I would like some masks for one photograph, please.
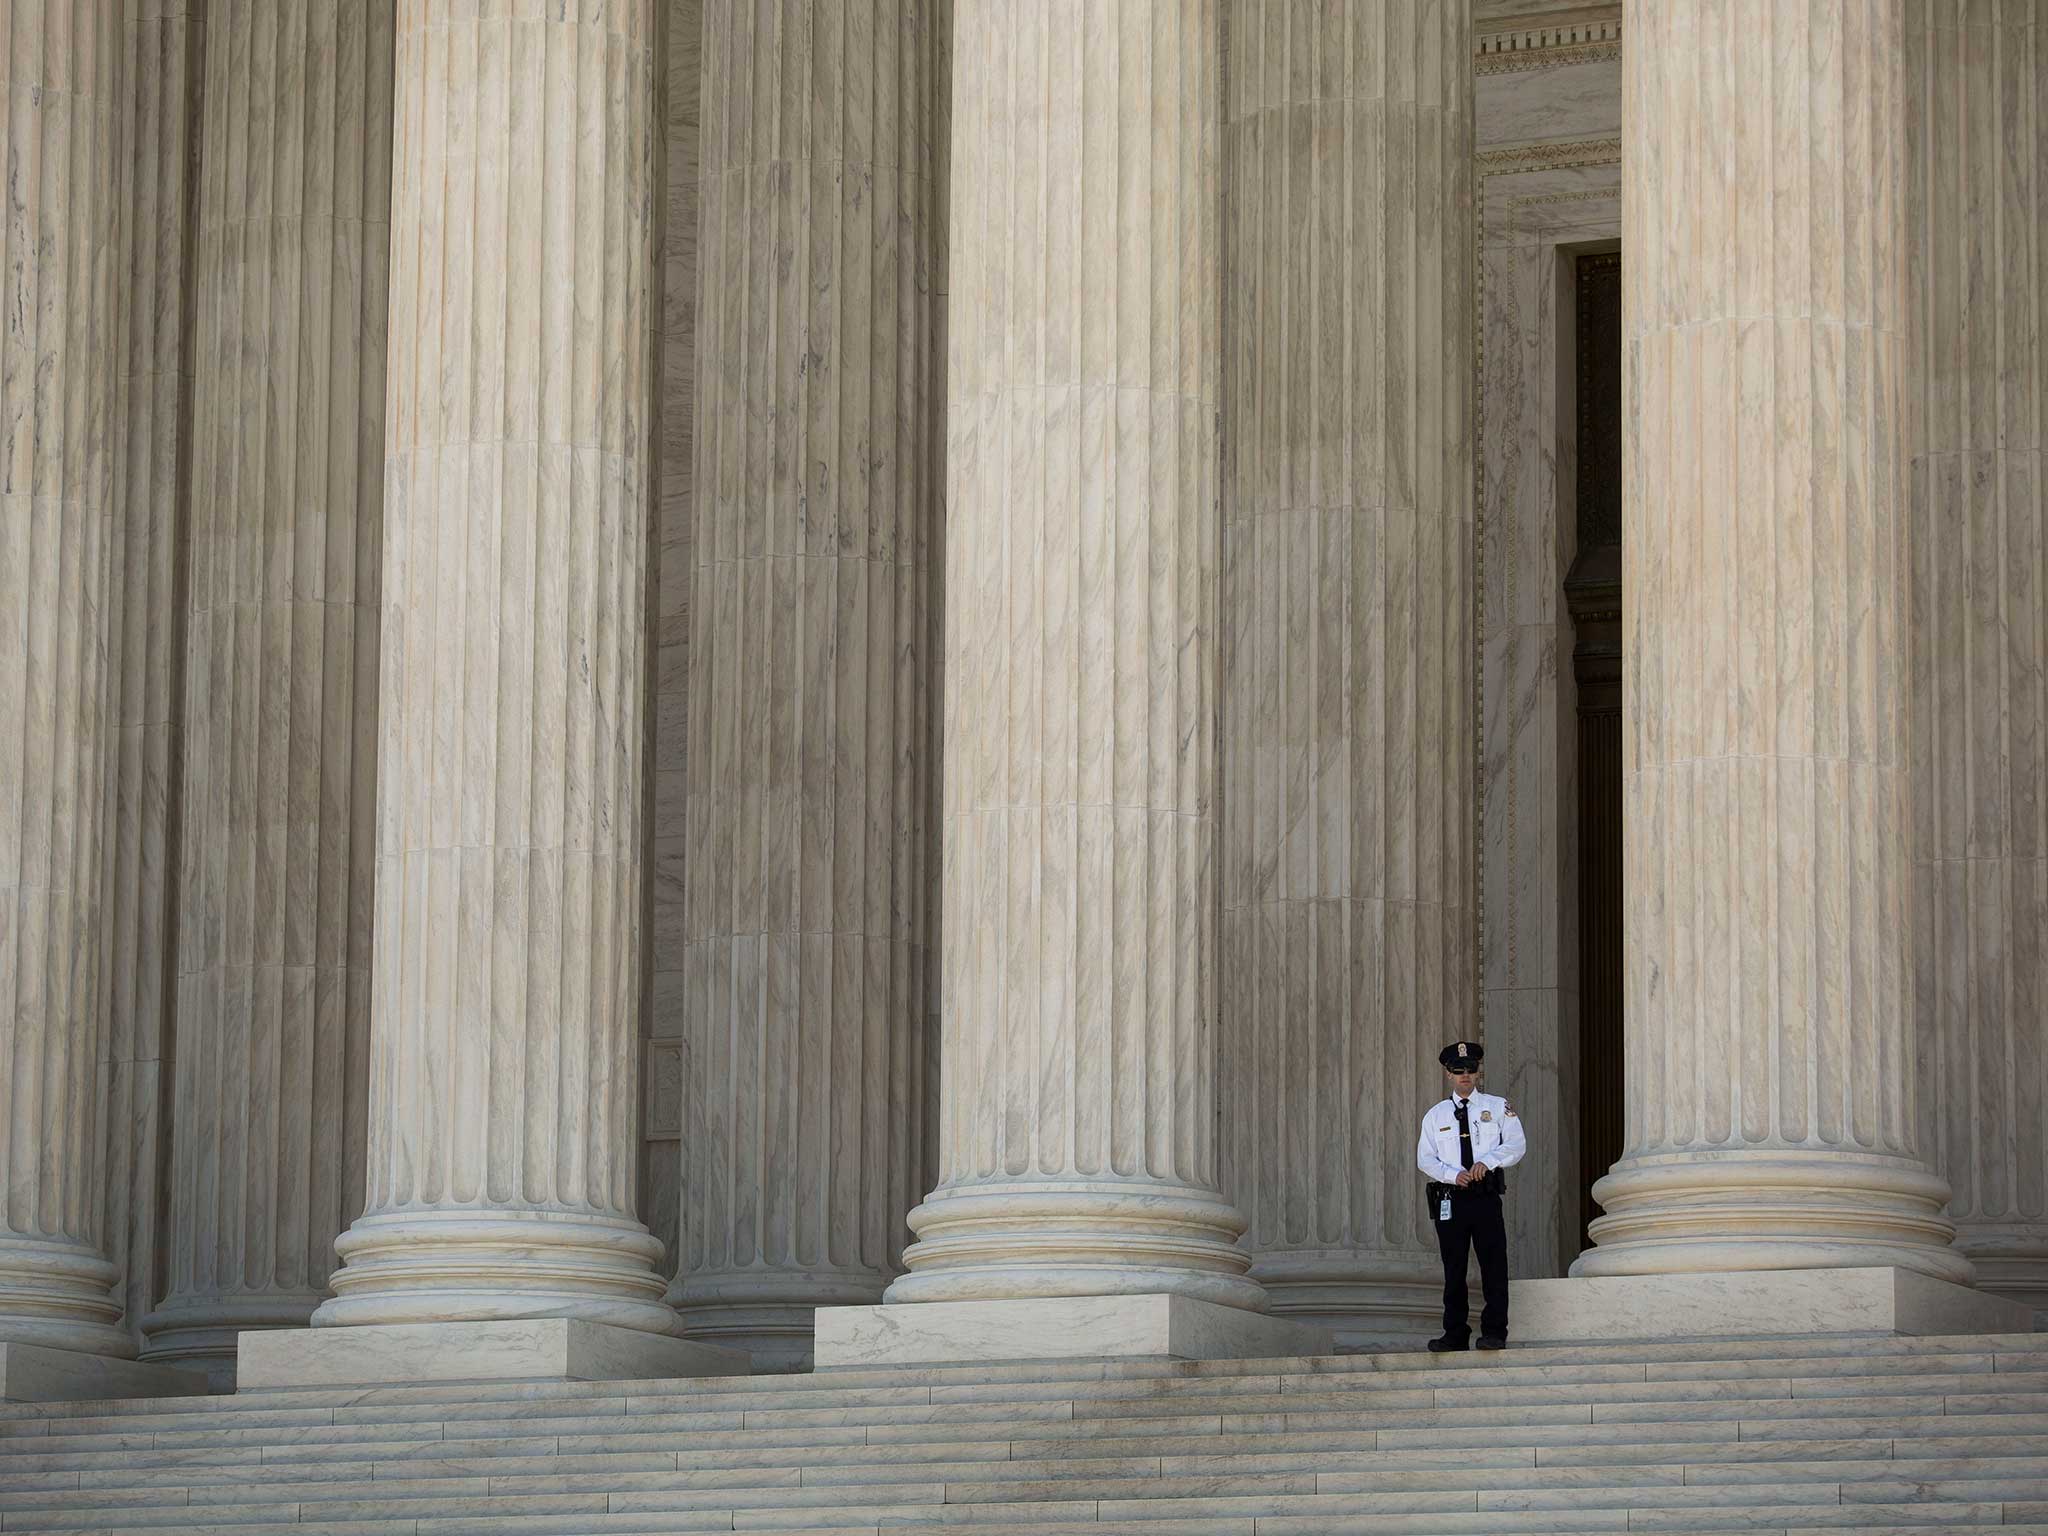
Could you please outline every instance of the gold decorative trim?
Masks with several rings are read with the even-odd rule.
[[[1595,62],[1620,61],[1622,44],[1616,40],[1561,46],[1547,46],[1491,52],[1482,51],[1475,65],[1475,74],[1483,77],[1556,68]]]
[[[1510,207],[1519,209],[1541,206],[1560,205],[1620,199],[1621,189],[1618,184],[1612,187],[1597,187],[1537,194],[1528,194],[1511,197],[1507,202]]]
[[[1475,155],[1475,168],[1481,177],[1504,173],[1579,168],[1621,162],[1623,141],[1617,137],[1599,140],[1549,141],[1485,150]]]

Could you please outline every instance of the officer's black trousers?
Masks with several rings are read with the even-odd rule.
[[[1509,1287],[1502,1196],[1498,1193],[1460,1193],[1453,1193],[1449,1220],[1433,1220],[1444,1270],[1443,1327],[1445,1336],[1453,1340],[1470,1340],[1467,1257],[1476,1248],[1482,1277],[1484,1301],[1480,1327],[1482,1337],[1507,1338]]]

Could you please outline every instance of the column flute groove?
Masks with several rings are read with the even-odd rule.
[[[335,1245],[343,1261],[316,1326],[565,1316],[659,1333],[673,1332],[654,1240],[636,1216],[646,580],[650,439],[654,0],[564,0],[507,13],[398,0],[379,708],[378,801],[366,1209]]]
[[[807,1358],[816,1306],[875,1302],[900,1264],[904,1216],[921,1191],[929,697],[927,545],[936,508],[937,407],[927,360],[934,345],[934,0],[877,0],[856,8],[805,0],[766,14],[746,0],[709,0],[704,37],[699,369],[687,805],[684,1261],[672,1297],[691,1336],[750,1348],[758,1365],[796,1366]]]
[[[1415,1117],[1441,1094],[1436,1054],[1444,1040],[1476,1032],[1471,633],[1473,611],[1472,228],[1472,36],[1470,0],[1423,6],[1368,4],[1310,10],[1278,0],[1230,0],[1227,12],[1223,713],[1222,1057],[1234,1108],[1223,1120],[1224,1183],[1251,1223],[1244,1244],[1277,1312],[1307,1314],[1354,1347],[1420,1331],[1437,1313],[1441,1271],[1414,1172]]]
[[[960,0],[955,9],[945,604],[941,1182],[909,1219],[916,1236],[890,1302],[1171,1293],[1263,1311],[1264,1298],[1235,1242],[1244,1221],[1218,1191],[1215,1138],[1217,645],[1221,35],[1216,0],[1144,0],[1077,6],[1042,0]]]
[[[115,0],[21,0],[6,11],[0,68],[7,109],[0,123],[0,161],[8,166],[7,216],[0,223],[0,589],[0,1191],[0,1340],[118,1356],[133,1355],[114,1266],[104,1256],[105,1015],[101,1005],[102,939],[114,470],[110,438],[118,362],[114,188],[121,7]]]
[[[194,506],[188,584],[181,898],[168,1296],[147,1320],[147,1358],[204,1366],[225,1384],[241,1329],[304,1325],[325,1296],[335,1239],[361,1207],[369,1013],[394,0],[216,0],[206,33],[195,382]]]
[[[1967,1282],[1971,1265],[1950,1246],[1946,1185],[1918,1157],[1915,1142],[1907,833],[1906,178],[1902,0],[1815,0],[1725,7],[1710,0],[1664,0],[1639,12],[1624,58],[1624,758],[1626,1155],[1593,1189],[1604,1210],[1575,1275],[1886,1265]]]

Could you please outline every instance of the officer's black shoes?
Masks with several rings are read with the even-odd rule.
[[[1431,1353],[1463,1352],[1469,1349],[1469,1341],[1465,1338],[1446,1335],[1428,1341],[1427,1348]]]
[[[1481,1351],[1498,1351],[1505,1350],[1507,1346],[1507,1340],[1501,1337],[1481,1336],[1476,1344]]]

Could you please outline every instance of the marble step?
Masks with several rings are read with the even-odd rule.
[[[1799,1503],[2037,1500],[2048,1499],[2048,1479],[1983,1478],[1848,1485],[1833,1480],[1789,1479],[1771,1483],[1725,1482],[1689,1483],[1672,1467],[1665,1475],[1576,1479],[1547,1485],[1527,1478],[1494,1486],[1472,1479],[1449,1479],[1434,1487],[1418,1474],[1403,1487],[1366,1483],[1345,1474],[1192,1479],[1099,1479],[1074,1482],[920,1482],[858,1488],[786,1486],[680,1489],[594,1485],[567,1491],[505,1485],[342,1482],[244,1487],[98,1491],[0,1495],[1,1528],[23,1524],[29,1513],[115,1508],[132,1511],[235,1506],[263,1514],[296,1503],[301,1513],[334,1520],[496,1514],[549,1514],[620,1510],[688,1510],[1003,1505],[1030,1519],[1080,1502],[1132,1518],[1195,1513],[1308,1513],[1358,1508],[1368,1512],[1507,1510]]]
[[[598,1417],[762,1411],[829,1412],[853,1408],[1022,1403],[1046,1400],[1124,1402],[1170,1397],[1178,1405],[1207,1396],[1220,1411],[1226,1400],[1337,1393],[1347,1400],[1383,1394],[1386,1405],[1416,1401],[1404,1393],[1486,1387],[1508,1397],[1536,1385],[1528,1400],[1685,1400],[1713,1395],[1712,1380],[1755,1380],[1761,1391],[1798,1396],[1884,1394],[1877,1382],[1865,1389],[1860,1379],[1896,1366],[1919,1380],[1884,1384],[1904,1394],[1934,1387],[1960,1395],[1983,1387],[1963,1377],[2014,1375],[2013,1388],[2033,1391],[2048,1374],[2048,1340],[2034,1352],[1908,1353],[1873,1358],[1691,1361],[1678,1365],[1669,1392],[1638,1365],[1573,1363],[1338,1370],[1365,1356],[1309,1363],[1319,1368],[1290,1374],[1270,1371],[1237,1377],[1190,1374],[1009,1383],[980,1379],[964,1384],[903,1385],[899,1371],[885,1384],[841,1388],[816,1386],[824,1377],[726,1379],[709,1392],[705,1383],[572,1384],[491,1384],[474,1388],[385,1389],[131,1403],[0,1405],[0,1442],[73,1433],[86,1426],[117,1433],[116,1420],[130,1420],[126,1432],[174,1426],[255,1428],[328,1423],[442,1422],[452,1418]],[[761,1392],[758,1382],[809,1384]],[[1593,1388],[1582,1395],[1554,1389]],[[1405,1357],[1377,1357],[1382,1365]]]
[[[757,1428],[836,1423],[992,1422],[1008,1416],[1040,1417],[1066,1403],[1076,1418],[1247,1413],[1398,1410],[1468,1406],[1474,1397],[1460,1386],[1391,1387],[1384,1383],[1262,1378],[1245,1378],[1246,1385],[1270,1388],[1198,1395],[1184,1389],[1206,1383],[1171,1383],[1177,1390],[1110,1396],[1096,1383],[1085,1396],[924,1400],[922,1389],[890,1393],[864,1392],[848,1403],[812,1402],[754,1410],[743,1397],[691,1403],[681,1410],[670,1398],[529,1399],[518,1401],[224,1410],[201,1417],[176,1411],[0,1421],[0,1454],[21,1442],[60,1440],[84,1435],[219,1434],[226,1431],[473,1423],[522,1426],[536,1433],[583,1433],[616,1424],[627,1429]],[[1646,1404],[1888,1396],[1994,1397],[2039,1394],[2048,1403],[2048,1372],[1939,1373],[1884,1384],[1868,1378],[1778,1376],[1657,1382],[1523,1382],[1486,1377],[1480,1401],[1530,1407],[1558,1404]]]
[[[770,1516],[718,1524],[713,1517],[691,1513],[629,1512],[347,1521],[215,1521],[202,1509],[183,1523],[143,1523],[99,1528],[108,1536],[175,1530],[198,1536],[654,1536],[658,1533],[713,1530],[781,1530],[788,1536],[846,1536],[855,1531],[899,1531],[906,1525],[941,1526],[954,1536],[1165,1536],[1307,1536],[1341,1532],[1348,1536],[1518,1536],[1523,1533],[1569,1536],[1599,1531],[1652,1530],[1669,1534],[1734,1529],[1858,1530],[1999,1527],[2006,1511],[1994,1503],[1945,1507],[1868,1505],[1854,1509],[1807,1506],[1758,1506],[1750,1511],[1617,1510],[1590,1512],[1447,1512],[1173,1516],[1169,1525],[1158,1518],[1053,1519],[1021,1526],[1016,1520],[945,1519],[944,1510],[913,1506],[864,1524],[853,1510],[843,1520],[805,1524]],[[82,1526],[23,1526],[23,1530],[79,1530]]]
[[[870,1470],[870,1475],[820,1482],[813,1468],[705,1473],[623,1473],[619,1470],[432,1479],[373,1479],[369,1485],[388,1497],[515,1495],[521,1493],[714,1493],[728,1489],[849,1489],[919,1484],[970,1490],[971,1502],[1056,1497],[1142,1497],[1170,1487],[1202,1487],[1216,1491],[1299,1493],[1541,1489],[1609,1489],[1764,1483],[1907,1483],[1915,1481],[2048,1481],[2048,1457],[1957,1456],[1903,1462],[1877,1453],[1860,1460],[1817,1460],[1805,1456],[1773,1462],[1663,1462],[1639,1465],[1535,1466],[1529,1458],[1508,1466],[1445,1466],[1439,1458],[1417,1458],[1405,1466],[1384,1466],[1378,1457],[1326,1456],[1217,1458],[1195,1469],[1156,1460],[1089,1460],[1082,1462],[933,1462]],[[0,1510],[83,1506],[94,1502],[149,1503],[163,1499],[201,1503],[260,1503],[352,1497],[366,1481],[342,1468],[197,1468],[202,1475],[179,1475],[173,1483],[134,1483],[141,1473],[84,1487],[0,1490]],[[1297,1463],[1274,1471],[1276,1459]]]
[[[825,1372],[808,1376],[745,1376],[628,1382],[489,1382],[347,1389],[274,1389],[245,1395],[131,1403],[14,1403],[0,1406],[0,1419],[67,1417],[73,1413],[216,1413],[241,1409],[292,1409],[550,1397],[661,1397],[814,1395],[859,1389],[980,1393],[1072,1382],[1156,1382],[1160,1380],[1228,1380],[1234,1376],[1403,1376],[1417,1372],[1478,1372],[1485,1381],[1530,1371],[1561,1372],[1562,1380],[1601,1380],[1638,1369],[1681,1377],[1751,1370],[1767,1374],[1878,1374],[1924,1370],[1987,1370],[2009,1355],[2014,1367],[2048,1371],[2048,1336],[2017,1333],[1909,1339],[1789,1339],[1779,1355],[1754,1339],[1515,1349],[1504,1355],[1433,1356],[1424,1352],[1279,1360],[1211,1360],[1207,1362],[1037,1362],[1015,1366],[906,1366]],[[1828,1362],[1821,1369],[1798,1371],[1801,1362]]]

